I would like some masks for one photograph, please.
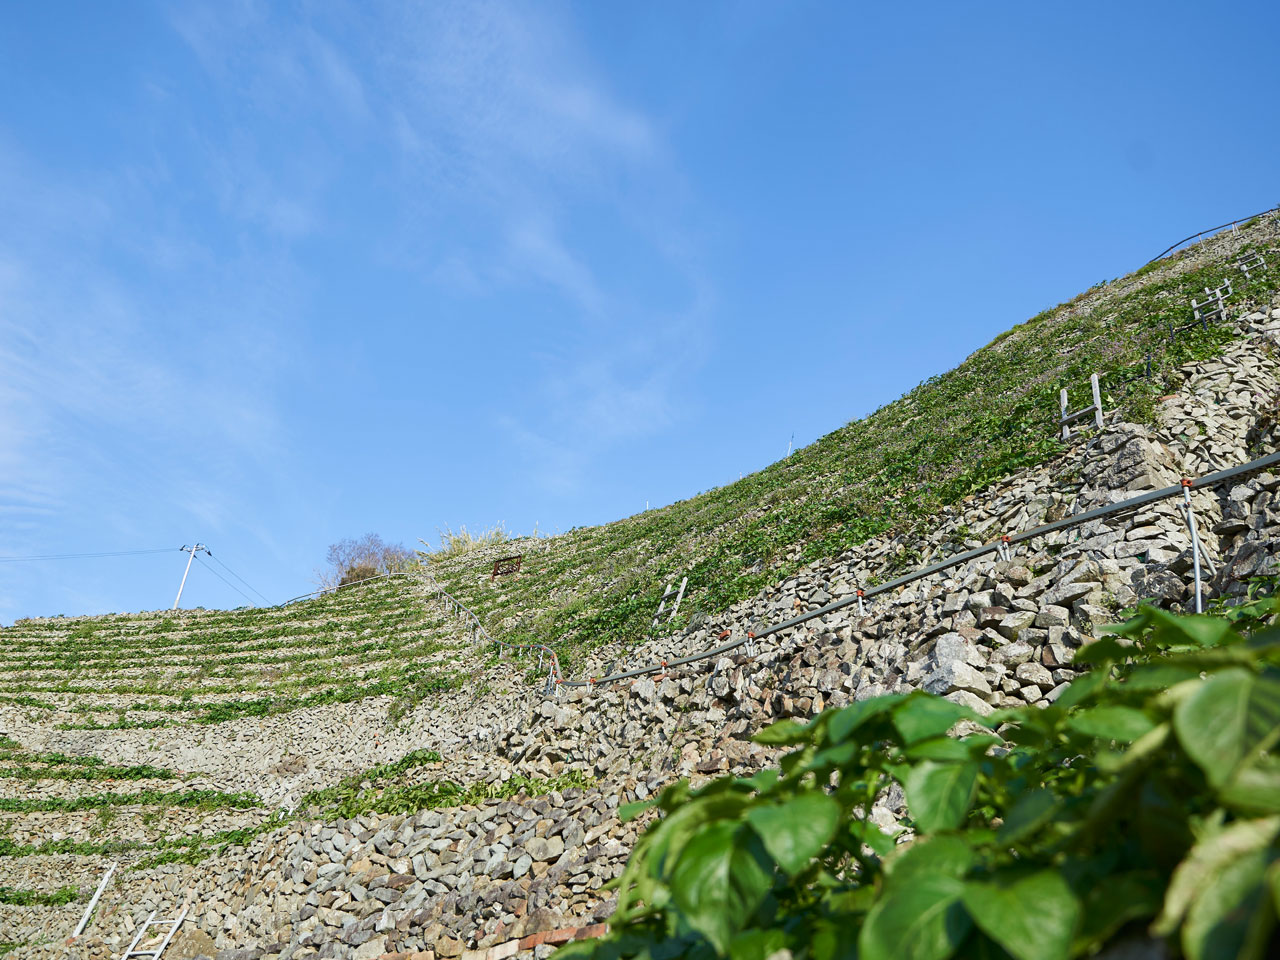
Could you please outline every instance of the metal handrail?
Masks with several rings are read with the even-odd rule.
[[[478,616],[431,577],[430,585],[436,595],[451,604],[483,639],[501,649],[538,652],[548,663],[548,691],[558,687],[589,687],[636,678],[723,655],[754,641],[765,638],[936,574],[949,570],[990,554],[998,554],[1007,547],[1103,518],[1121,515],[1149,504],[1184,494],[1187,485],[1197,489],[1213,487],[1238,477],[1280,465],[1280,451],[1249,462],[1158,490],[1145,492],[1121,502],[1096,508],[1020,532],[1002,536],[996,540],[918,569],[878,585],[858,590],[853,595],[757,631],[747,631],[746,635],[705,651],[604,676],[578,680],[564,680],[556,651],[548,645],[516,643],[496,638],[489,634]],[[358,583],[411,575],[399,572],[353,582]]]
[[[438,595],[454,606],[483,638],[501,649],[537,651],[541,658],[546,658],[548,663],[548,691],[555,685],[563,682],[562,673],[556,652],[549,645],[538,643],[530,644],[514,643],[492,637],[484,627],[478,616],[455,597],[445,591],[429,572],[432,587]]]
[[[1280,210],[1280,205],[1258,213],[1237,219],[1224,224],[1201,231],[1177,242],[1147,262],[1144,266],[1151,264],[1163,258],[1176,250],[1184,244],[1203,236],[1214,233],[1225,228]]]
[[[293,598],[273,606],[267,609],[279,609],[301,600],[335,592],[345,587],[352,586],[379,580],[411,575],[406,572],[398,571],[393,573],[382,574],[360,580],[343,583],[333,587],[323,587],[319,589]]]
[[[1183,494],[1185,483],[1147,492],[1118,503],[1101,507],[1007,536],[867,589],[857,590],[856,594],[755,632],[712,649],[688,656],[588,680],[561,680],[563,686],[584,687],[630,679],[725,654],[755,640],[762,639],[940,572],[959,566],[986,555],[999,552],[1002,546],[1027,541],[1104,517],[1114,516],[1134,510],[1147,504]],[[1212,487],[1232,479],[1280,464],[1280,451],[1191,481],[1193,488]]]
[[[1238,477],[1280,465],[1279,451],[1255,460],[1154,491],[1149,491],[1117,503],[1103,506],[1023,531],[1003,536],[986,544],[902,575],[879,585],[857,590],[853,595],[757,631],[747,631],[746,635],[705,651],[604,676],[580,680],[564,680],[556,651],[548,645],[515,643],[491,637],[477,615],[447,591],[429,574],[432,591],[454,607],[481,637],[501,649],[535,651],[548,662],[548,692],[558,686],[589,687],[636,678],[723,655],[754,641],[765,638],[936,574],[958,567],[989,554],[998,554],[1007,547],[1103,518],[1121,515],[1149,504],[1184,494],[1186,487],[1202,489],[1216,486]],[[412,574],[397,572],[356,582],[360,583]]]

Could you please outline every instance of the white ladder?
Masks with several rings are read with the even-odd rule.
[[[184,906],[176,919],[170,920],[155,920],[157,910],[153,910],[146,920],[139,928],[131,944],[122,956],[122,960],[128,960],[135,957],[150,957],[154,960],[158,960],[183,922],[188,912],[189,906]],[[138,948],[149,927],[161,928],[167,926],[169,927],[156,947],[145,949]]]
[[[1226,280],[1217,289],[1204,287],[1205,298],[1202,302],[1192,298],[1193,323],[1200,323],[1207,326],[1208,322],[1213,321],[1222,322],[1225,318],[1225,299],[1233,294],[1230,280]]]
[[[1093,373],[1090,378],[1092,401],[1090,405],[1074,412],[1069,412],[1068,399],[1068,392],[1066,388],[1060,389],[1060,406],[1061,416],[1059,422],[1059,426],[1061,430],[1061,440],[1065,443],[1071,440],[1075,433],[1069,426],[1074,422],[1088,416],[1092,415],[1097,429],[1101,430],[1104,425],[1104,414],[1101,399],[1098,373]]]
[[[674,603],[670,613],[667,617],[668,624],[675,618],[689,578],[685,577],[680,582],[678,591],[676,590],[674,580],[670,583],[661,597],[659,607],[650,628],[651,633],[657,629],[668,600],[674,597]]]
[[[1239,258],[1235,263],[1236,268],[1242,271],[1245,275],[1246,279],[1250,279],[1250,271],[1256,269],[1265,269],[1267,263],[1260,253],[1255,253]]]
[[[93,911],[117,868],[117,863],[113,862],[109,867],[92,897],[79,923],[72,934],[72,939],[78,938],[85,930],[91,918]]]

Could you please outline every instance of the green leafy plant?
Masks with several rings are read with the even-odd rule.
[[[75,902],[79,896],[78,890],[72,886],[65,886],[52,893],[4,886],[0,886],[0,903],[18,906],[59,906]]]
[[[103,792],[98,794],[67,797],[0,798],[0,811],[7,812],[51,811],[60,812],[72,812],[132,805],[156,804],[200,810],[235,809],[250,809],[262,806],[262,801],[254,794],[246,792],[229,793],[209,789],[164,792],[153,790],[145,790],[132,793]]]
[[[1233,609],[1233,618],[1175,615],[1146,607],[1112,634],[1081,649],[1076,662],[1090,668],[1046,708],[1006,709],[982,718],[963,706],[921,692],[877,698],[826,711],[807,724],[787,719],[760,732],[758,742],[790,749],[778,766],[747,777],[718,779],[696,790],[683,782],[667,788],[655,802],[662,815],[641,837],[620,880],[618,907],[608,939],[568,946],[561,957],[726,957],[763,960],[786,948],[798,959],[943,960],[950,957],[1049,960],[1090,955],[1103,945],[1126,936],[1162,938],[1189,960],[1277,956],[1276,914],[1280,903],[1280,759],[1272,753],[1280,737],[1280,629],[1273,625],[1279,605],[1267,597]],[[872,812],[891,786],[905,794],[909,843],[882,830]]]

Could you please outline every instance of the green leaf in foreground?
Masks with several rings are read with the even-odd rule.
[[[1051,790],[1038,788],[1023,795],[1015,804],[999,828],[998,837],[1002,842],[1013,843],[1036,830],[1050,819],[1058,808],[1060,802]]]
[[[655,806],[657,802],[657,798],[653,797],[646,800],[637,801],[621,805],[618,811],[619,821],[625,823],[639,816],[645,811]]]
[[[910,812],[920,830],[927,832],[955,829],[959,827],[970,807],[975,792],[979,767],[977,763],[941,763],[925,759],[908,771],[902,781]]]
[[[1186,752],[1201,768],[1212,785],[1222,788],[1249,754],[1275,744],[1280,735],[1280,683],[1256,675],[1238,667],[1222,671],[1212,676],[1193,693],[1179,704],[1174,714],[1174,729]]]
[[[1063,960],[1067,957],[1080,915],[1080,905],[1064,879],[1057,871],[1042,870],[1008,883],[970,881],[965,885],[962,902],[978,927],[1018,960]]]
[[[1103,705],[1080,711],[1067,721],[1068,728],[1094,738],[1130,743],[1136,740],[1154,728],[1156,724],[1146,713],[1135,708],[1119,705]]]
[[[693,837],[683,849],[671,877],[672,897],[690,925],[705,936],[721,953],[725,953],[734,934],[745,925],[758,907],[771,886],[773,872],[761,841],[751,830],[737,823],[721,821],[708,826]]]
[[[841,812],[840,805],[831,797],[824,793],[812,791],[797,796],[779,805],[756,807],[749,812],[747,820],[762,841],[767,851],[784,871],[793,876],[801,871],[829,842],[834,834]]]
[[[753,737],[753,741],[761,745],[778,746],[787,746],[802,742],[809,736],[807,725],[788,717],[758,731]]]
[[[1272,844],[1280,833],[1280,816],[1262,819],[1238,821],[1209,835],[1198,842],[1187,857],[1174,871],[1166,893],[1163,909],[1152,929],[1160,935],[1172,935],[1200,896],[1217,885],[1234,864],[1254,857]]]
[[[903,699],[902,695],[893,694],[855,702],[846,707],[840,709],[833,714],[827,729],[827,735],[832,743],[840,743],[850,736],[853,732],[873,718],[891,710]]]
[[[1104,877],[1090,885],[1084,900],[1075,948],[1077,955],[1087,955],[1091,949],[1102,944],[1126,923],[1133,920],[1152,918],[1159,912],[1164,889],[1164,878],[1156,870],[1145,870]]]
[[[974,862],[974,851],[961,837],[944,835],[917,841],[901,849],[888,863],[888,874],[892,884],[899,887],[909,885],[916,877],[933,876],[945,876],[957,879],[963,878]]]
[[[1263,880],[1267,868],[1274,861],[1275,851],[1255,850],[1224,865],[1211,884],[1199,892],[1189,909],[1181,937],[1183,950],[1189,960],[1214,960],[1221,957],[1230,957],[1236,960],[1267,960],[1275,955],[1268,952],[1268,943],[1275,918]]]
[[[960,900],[965,888],[964,882],[951,876],[923,874],[914,877],[910,883],[893,885],[867,915],[859,940],[860,960],[943,960],[951,956],[970,931],[972,923]]]
[[[977,715],[971,708],[940,698],[917,694],[909,697],[893,710],[893,722],[907,745],[946,733],[961,719],[976,719]]]

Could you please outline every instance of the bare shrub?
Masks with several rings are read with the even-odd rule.
[[[326,556],[327,567],[317,571],[316,578],[321,586],[329,589],[376,576],[404,571],[415,563],[414,555],[402,545],[385,543],[378,534],[370,533],[358,539],[347,538],[329,546]]]

